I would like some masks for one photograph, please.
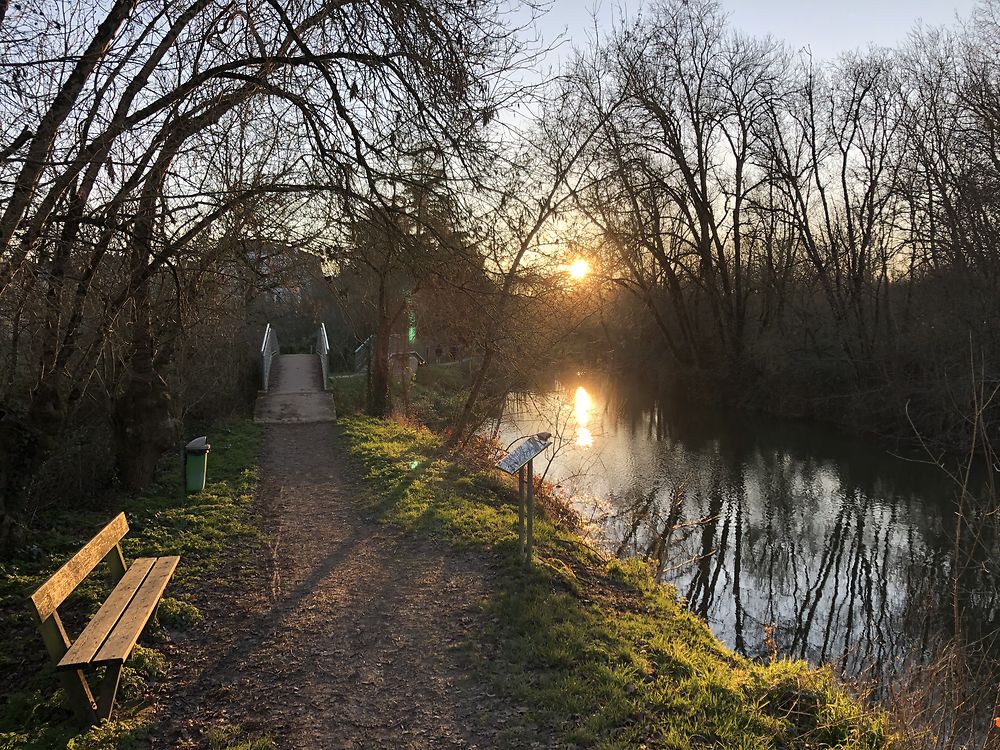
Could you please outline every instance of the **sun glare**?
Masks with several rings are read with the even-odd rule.
[[[591,447],[593,444],[593,438],[589,425],[592,407],[592,401],[588,393],[584,387],[581,386],[576,389],[574,400],[574,410],[577,423],[577,445],[584,447]]]
[[[579,258],[568,266],[568,270],[571,278],[575,280],[581,280],[590,272],[590,263],[585,259]]]

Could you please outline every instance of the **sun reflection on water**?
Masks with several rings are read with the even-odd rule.
[[[593,406],[590,396],[583,386],[579,386],[575,393],[575,400],[574,409],[577,426],[576,437],[577,435],[576,445],[584,447],[591,447],[593,444],[593,436],[588,426],[590,421],[591,413]]]

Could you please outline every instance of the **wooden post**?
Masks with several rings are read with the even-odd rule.
[[[526,500],[525,495],[525,469],[522,465],[518,472],[518,535],[519,539],[518,554],[523,559],[525,553],[526,543],[525,520],[525,504]]]
[[[101,720],[110,719],[123,670],[123,663],[113,663],[107,665],[99,687],[99,694],[97,702],[97,718]]]
[[[67,695],[67,700],[81,725],[88,726],[97,722],[95,702],[82,670],[58,671],[59,678]],[[42,638],[48,652],[54,663],[58,663],[68,650],[71,645],[57,612],[53,612],[49,617],[38,623]]]
[[[103,560],[108,564],[111,575],[112,588],[120,581],[127,571],[127,566],[119,543],[114,546],[107,554]]]
[[[534,497],[534,484],[533,459],[527,463],[527,508],[526,512],[527,520],[527,539],[525,549],[525,562],[530,565],[532,561],[533,533]]]

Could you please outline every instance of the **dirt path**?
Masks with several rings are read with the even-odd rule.
[[[201,604],[206,621],[185,640],[172,646],[169,661],[175,666],[159,697],[165,721],[153,731],[155,749],[202,743],[205,729],[230,722],[253,734],[270,733],[280,748],[492,748],[491,735],[508,719],[486,690],[467,681],[458,646],[480,626],[477,608],[489,584],[489,575],[479,559],[366,520],[359,493],[365,492],[346,456],[335,446],[334,424],[268,425],[258,498],[269,548],[256,553],[251,575],[240,587],[224,586]]]

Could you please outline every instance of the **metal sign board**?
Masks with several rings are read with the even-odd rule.
[[[514,474],[551,444],[550,441],[542,439],[536,435],[529,438],[516,449],[496,464],[496,467],[509,474]]]

